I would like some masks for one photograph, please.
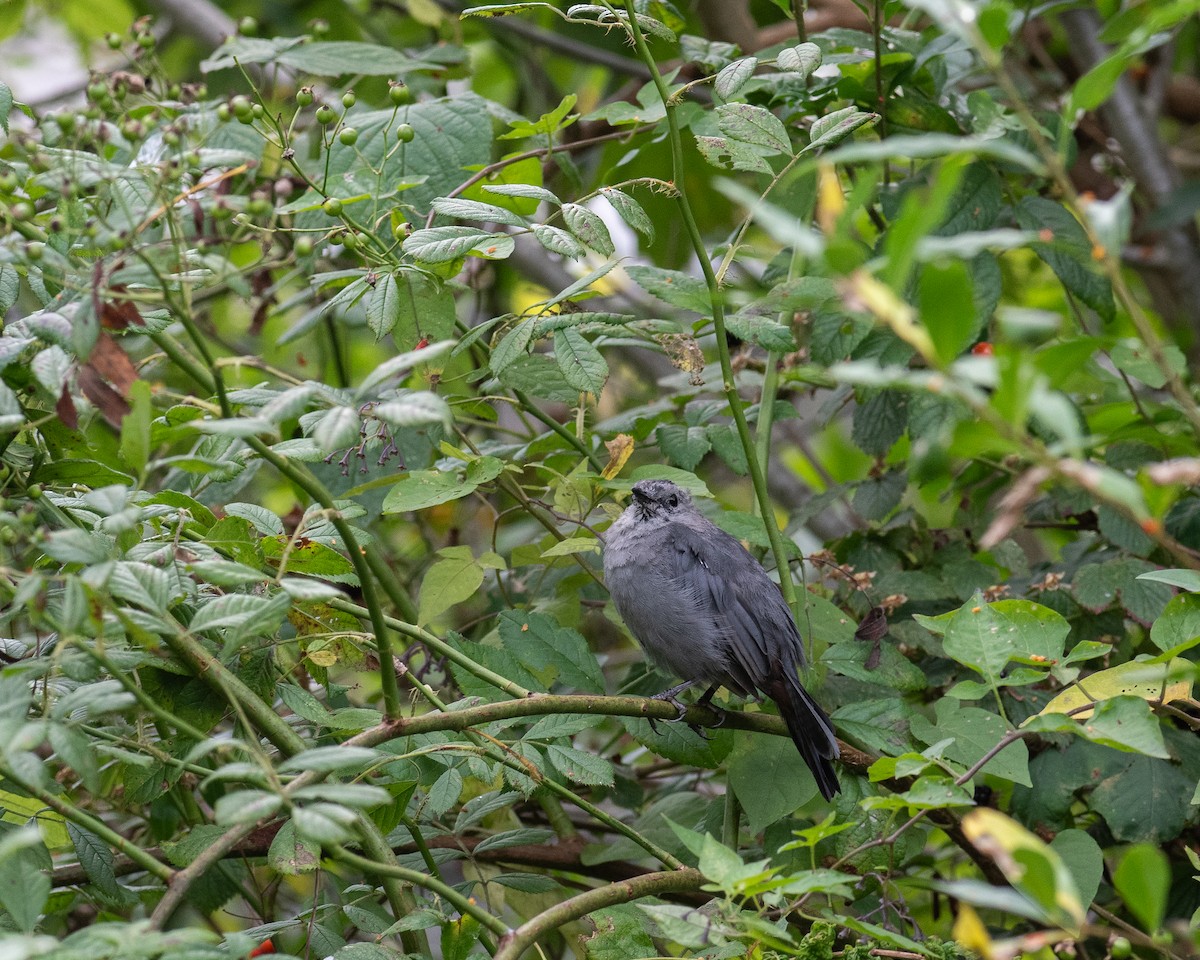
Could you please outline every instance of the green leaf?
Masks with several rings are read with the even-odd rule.
[[[816,782],[788,738],[766,736],[737,731],[734,737],[734,745],[727,766],[729,784],[746,813],[750,833],[757,834],[776,821],[792,813],[817,795]]]
[[[194,632],[231,628],[237,636],[243,637],[258,633],[267,634],[273,631],[283,620],[290,605],[290,599],[284,594],[268,597],[245,594],[226,594],[208,600],[197,612],[188,627]]]
[[[600,216],[587,208],[573,203],[564,203],[561,208],[565,226],[582,242],[605,257],[610,257],[616,252],[608,230]]]
[[[484,570],[475,559],[469,546],[444,547],[439,553],[440,559],[431,565],[422,579],[418,604],[418,624],[428,625],[449,608],[474,596],[483,582]]]
[[[678,271],[642,265],[630,264],[625,269],[630,278],[646,291],[672,305],[703,314],[710,314],[712,309],[708,288],[702,279]]]
[[[1165,916],[1172,883],[1172,871],[1166,855],[1159,848],[1145,844],[1139,844],[1130,848],[1125,854],[1113,875],[1113,882],[1128,908],[1138,920],[1145,932],[1153,934],[1159,930]]]
[[[1152,625],[1150,633],[1151,640],[1160,650],[1169,651],[1177,655],[1200,641],[1200,596],[1190,593],[1175,596]],[[1147,579],[1152,579],[1146,575],[1142,576]]]
[[[680,424],[662,424],[655,430],[655,437],[661,451],[673,465],[685,470],[694,470],[712,446],[705,427],[690,427]]]
[[[614,772],[611,764],[603,758],[574,748],[552,743],[545,745],[546,755],[552,766],[569,779],[575,782],[591,786],[612,786],[614,782]]]
[[[31,934],[35,931],[51,891],[51,882],[47,852],[35,828],[30,834],[23,834],[13,843],[5,845],[5,856],[0,861],[0,904],[20,931]]]
[[[1166,569],[1162,570],[1153,570],[1140,574],[1136,579],[1154,581],[1168,584],[1190,592],[1200,592],[1200,571],[1185,569]]]
[[[1085,831],[1077,829],[1068,829],[1057,833],[1050,845],[1071,872],[1080,895],[1080,900],[1085,906],[1091,904],[1097,893],[1104,869],[1103,854],[1095,839]]]
[[[937,264],[927,264],[918,272],[918,299],[921,319],[927,328],[939,356],[946,365],[954,360],[977,338],[982,326],[975,312],[970,271],[963,262],[956,260]]]
[[[494,204],[457,197],[455,198],[436,198],[431,205],[437,213],[457,219],[475,220],[503,224],[526,229],[529,225],[525,218],[507,209]]]
[[[913,736],[927,745],[933,745],[946,738],[953,738],[953,743],[946,748],[943,755],[961,764],[964,769],[971,767],[993,748],[1009,731],[1003,719],[996,714],[976,707],[961,706],[951,699],[942,697],[935,705],[936,727],[920,715],[914,716],[910,725]],[[1028,751],[1023,741],[1018,740],[1003,749],[983,767],[980,773],[993,775],[1015,783],[1032,786],[1028,768]]]
[[[11,88],[6,84],[0,81],[0,129],[7,135],[9,132],[9,118],[14,100]],[[7,312],[8,306],[4,306],[2,312]]]
[[[782,71],[799,74],[801,79],[806,79],[822,64],[822,54],[820,49],[815,43],[805,42],[792,47],[786,47],[779,52],[776,59],[776,66]]]
[[[317,76],[333,77],[347,75],[395,76],[416,71],[431,71],[441,69],[441,64],[412,59],[393,47],[354,41],[324,41],[289,47],[275,59],[282,65]],[[227,46],[248,38],[235,38],[218,50],[217,54],[227,53]],[[240,57],[241,62],[271,62],[267,59],[256,60]]]
[[[267,856],[268,865],[274,870],[286,876],[294,876],[313,872],[320,866],[319,847],[304,842],[297,836],[294,822],[290,819],[284,821],[272,841]]]
[[[501,233],[491,233],[469,226],[441,226],[414,231],[404,242],[401,249],[406,254],[427,263],[448,263],[471,254],[487,259],[504,259],[511,255],[515,247],[512,237]]]
[[[506,650],[515,655],[520,662],[535,672],[549,671],[561,683],[576,690],[601,693],[604,689],[604,676],[584,637],[576,631],[560,626],[547,615],[522,611],[507,611],[500,616],[499,633]]]
[[[660,956],[660,952],[645,929],[644,914],[633,905],[617,905],[592,912],[587,918],[593,926],[593,932],[581,938],[587,960],[645,960]]]
[[[714,80],[714,90],[722,100],[729,100],[740,90],[753,75],[758,65],[758,58],[751,56],[736,60],[726,66],[718,72]]]
[[[640,204],[626,193],[611,187],[605,187],[600,189],[600,195],[608,201],[623,221],[643,236],[650,242],[654,241],[655,233],[653,222]]]
[[[762,107],[745,103],[728,103],[719,105],[716,109],[718,125],[722,133],[734,140],[767,148],[777,153],[791,153],[791,143],[783,124],[774,114]]]
[[[543,247],[550,251],[572,259],[578,259],[585,256],[587,251],[582,243],[565,230],[547,224],[535,224],[532,228],[533,235]]]
[[[122,459],[135,473],[140,474],[145,470],[151,451],[151,423],[153,412],[150,383],[139,378],[130,385],[128,396],[130,411],[121,421],[121,432],[120,451]]]
[[[698,150],[708,163],[719,169],[732,169],[767,174],[773,173],[770,164],[763,158],[764,149],[722,136],[696,135],[695,142]]]
[[[527,355],[528,347],[533,338],[535,327],[535,318],[524,318],[508,331],[492,351],[489,364],[492,372],[498,375],[520,358]]]
[[[384,514],[400,513],[421,510],[467,496],[479,485],[465,480],[457,474],[433,470],[412,471],[393,485],[383,501],[382,510]]]
[[[1023,229],[1048,233],[1050,240],[1031,245],[1039,257],[1050,266],[1065,288],[1110,322],[1115,314],[1111,284],[1094,269],[1091,245],[1083,228],[1064,206],[1046,198],[1030,195],[1022,198],[1014,210],[1018,225]]]
[[[608,377],[608,365],[596,347],[575,328],[563,328],[554,333],[555,358],[566,382],[580,391],[599,396]]]
[[[1103,817],[1117,840],[1123,842],[1143,842],[1159,845],[1175,838],[1191,816],[1190,800],[1196,781],[1169,761],[1143,756],[1134,756],[1128,766],[1106,777],[1097,784],[1091,796],[1092,809]]]
[[[726,327],[729,332],[743,340],[750,341],[770,351],[785,352],[795,349],[796,344],[790,329],[773,318],[751,315],[739,312],[731,314],[725,318]]]
[[[111,849],[94,834],[68,821],[66,827],[76,852],[80,864],[94,888],[106,899],[115,903],[122,903],[126,898],[126,893],[117,881],[115,870],[115,860]]]
[[[377,341],[392,331],[400,312],[399,297],[399,282],[394,274],[389,273],[380,278],[377,282],[367,301],[366,312],[367,323]]]
[[[377,749],[346,744],[317,747],[305,750],[286,759],[278,768],[284,772],[309,770],[324,773],[340,773],[344,775],[361,775],[381,761],[387,759],[389,755]]]

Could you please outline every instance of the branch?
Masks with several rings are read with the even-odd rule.
[[[494,960],[516,960],[543,935],[603,907],[631,902],[642,897],[696,890],[707,881],[699,871],[689,868],[667,872],[647,874],[640,877],[588,891],[571,898],[537,915],[516,929],[502,935]]]

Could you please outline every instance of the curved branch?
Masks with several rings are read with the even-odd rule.
[[[704,876],[695,869],[685,868],[680,870],[650,874],[591,890],[564,901],[536,916],[519,927],[504,934],[500,941],[493,960],[516,960],[543,935],[563,925],[604,907],[627,903],[643,897],[696,890],[705,882]]]

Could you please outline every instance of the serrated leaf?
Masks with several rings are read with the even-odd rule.
[[[640,204],[627,194],[614,188],[606,187],[601,189],[600,194],[611,204],[622,220],[652,243],[655,235],[653,223]]]
[[[385,498],[382,507],[382,512],[386,514],[420,510],[467,496],[476,489],[477,483],[466,481],[455,473],[442,472],[437,470],[412,471],[392,486]]]
[[[718,126],[722,133],[735,140],[767,148],[777,152],[791,152],[791,142],[781,121],[774,114],[762,107],[744,103],[721,104],[717,108]]]
[[[568,327],[554,333],[555,358],[565,380],[578,390],[599,396],[608,377],[608,365],[596,347],[576,329]]]
[[[379,279],[367,302],[366,315],[368,326],[375,335],[377,341],[389,333],[395,325],[400,312],[399,295],[399,285],[395,275],[389,273]]]
[[[808,41],[795,46],[782,49],[777,55],[776,64],[780,70],[799,74],[802,79],[807,79],[815,69],[821,65],[822,59],[821,49],[815,44]]]
[[[754,74],[759,62],[756,57],[751,56],[736,60],[729,64],[719,71],[714,80],[714,90],[722,100],[728,100],[738,92]]]
[[[362,421],[356,408],[347,406],[332,408],[322,416],[313,429],[312,439],[324,453],[329,454],[342,450],[358,442]]]
[[[569,747],[554,743],[550,743],[545,746],[546,755],[552,766],[569,779],[575,782],[592,786],[612,786],[614,782],[614,772],[611,764],[603,758]]]
[[[532,229],[533,235],[543,247],[550,251],[572,259],[577,259],[586,255],[586,247],[571,234],[564,230],[547,224],[535,224]]]
[[[500,233],[492,233],[468,226],[444,226],[417,230],[402,243],[402,252],[426,263],[447,263],[471,254],[487,259],[504,259],[511,255],[515,247],[513,237]]]
[[[682,272],[649,266],[632,264],[626,266],[626,272],[632,280],[645,290],[662,300],[673,305],[702,314],[711,314],[712,306],[707,285],[702,279]]]
[[[458,219],[478,220],[523,228],[528,227],[528,221],[523,217],[502,207],[478,201],[459,198],[436,198],[432,204],[434,210],[440,214]]]
[[[492,351],[489,364],[493,373],[499,374],[520,358],[527,355],[528,347],[534,335],[535,325],[535,318],[527,318],[522,320],[507,332]]]
[[[587,208],[573,203],[565,203],[561,209],[566,227],[580,240],[589,247],[606,257],[612,256],[616,251],[607,228],[600,216]]]

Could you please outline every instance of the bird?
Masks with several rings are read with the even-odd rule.
[[[822,796],[828,801],[841,790],[832,761],[841,755],[831,721],[801,683],[797,671],[806,665],[802,642],[790,609],[778,587],[739,541],[715,525],[698,510],[688,492],[669,480],[653,479],[634,483],[629,504],[607,531],[603,560],[605,581],[618,613],[654,664],[684,681],[655,697],[673,703],[684,714],[676,695],[701,682],[710,685],[697,703],[707,707],[719,686],[745,697],[770,697],[776,704],[799,753],[811,771]]]

